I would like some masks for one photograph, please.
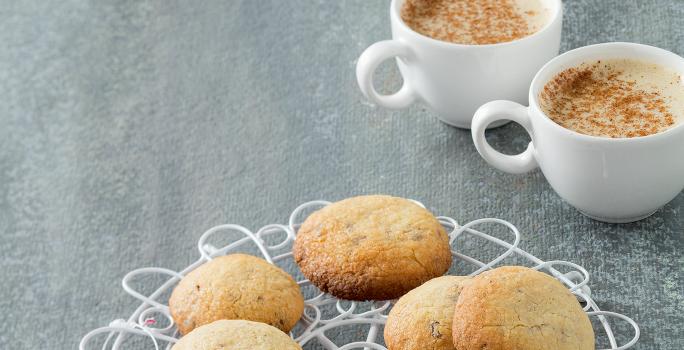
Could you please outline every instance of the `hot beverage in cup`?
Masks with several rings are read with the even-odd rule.
[[[676,197],[684,188],[684,81],[684,58],[662,49],[633,43],[606,43],[575,49],[552,60],[539,71],[529,89],[530,106],[526,107],[511,101],[493,101],[484,105],[477,111],[472,124],[472,134],[477,150],[487,162],[501,170],[511,173],[524,173],[539,167],[554,190],[569,203],[586,215],[598,220],[616,223],[631,222],[647,217]],[[522,125],[532,138],[527,150],[517,155],[502,154],[491,147],[485,137],[485,126],[503,119],[512,120]]]
[[[491,44],[513,41],[530,35],[542,29],[550,20],[552,16],[552,10],[541,0],[407,0],[403,5],[401,11],[401,17],[404,22],[415,31],[423,35],[439,40],[460,44],[476,45]]]
[[[554,122],[568,129],[587,135],[615,138],[628,138],[652,135],[667,130],[684,121],[684,84],[680,73],[670,68],[646,61],[618,58],[588,62],[563,70],[545,85],[539,96],[540,107]]]
[[[380,41],[372,45],[359,57],[356,73],[359,86],[364,95],[377,105],[392,109],[404,109],[416,102],[422,103],[444,122],[457,127],[469,128],[474,114],[478,107],[489,100],[505,99],[527,104],[528,100],[527,89],[535,74],[544,64],[557,55],[560,45],[562,22],[562,0],[392,0],[389,13],[393,40]],[[376,68],[384,61],[390,59],[395,60],[403,78],[403,86],[393,94],[383,95],[375,89],[373,81]],[[492,126],[501,125],[507,121],[500,121]]]

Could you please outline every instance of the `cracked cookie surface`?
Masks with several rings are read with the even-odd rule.
[[[380,300],[395,299],[432,278],[443,275],[451,266],[451,255],[448,236],[439,222],[429,211],[406,199],[388,196],[373,195],[349,198],[329,205],[311,214],[299,228],[293,249],[294,258],[305,276],[320,289],[342,299],[355,300]]]
[[[524,267],[508,266],[485,272],[475,277],[463,289],[455,307],[452,331],[455,348],[461,350],[592,350],[596,348],[591,322],[574,295],[560,282],[549,275]]]
[[[289,332],[299,319],[303,311],[304,301],[299,287],[293,278],[284,271],[262,259],[247,254],[234,254],[215,258],[187,274],[175,288],[169,300],[170,312],[181,334],[186,334],[195,328],[219,320],[241,319],[261,322],[271,325],[285,332]]]
[[[388,350],[454,350],[451,327],[454,313],[454,308],[463,286],[468,283],[470,277],[456,276],[444,276],[435,278],[412,290],[399,299],[390,311],[384,330],[384,337]]]
[[[241,320],[220,320],[197,328],[185,336],[177,343],[173,346],[172,350],[222,350],[226,349],[237,350],[301,350],[300,346],[286,334],[274,327],[263,323]]]

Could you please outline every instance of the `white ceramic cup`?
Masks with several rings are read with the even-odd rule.
[[[644,60],[672,68],[684,74],[684,58],[660,48],[630,43],[607,43],[584,47],[570,51],[552,60],[541,69],[534,79],[529,90],[530,108],[511,101],[493,101],[482,106],[475,114],[471,132],[477,150],[486,161],[498,169],[511,173],[524,173],[539,167],[555,191],[564,199],[586,215],[597,220],[614,223],[633,222],[649,216],[676,197],[684,188],[684,122],[663,132],[643,137],[614,139],[584,135],[563,127],[554,122],[540,109],[538,97],[545,84],[561,71],[579,64],[602,59],[625,58]],[[485,140],[485,127],[502,119],[513,120],[523,126],[532,139],[526,151],[517,155],[505,155],[494,150]]]
[[[562,4],[560,0],[542,0],[551,11],[550,19],[546,26],[534,34],[514,41],[487,45],[463,45],[436,40],[415,32],[402,21],[400,13],[404,0],[393,0],[390,6],[390,15],[393,39],[375,43],[366,49],[359,58],[356,69],[357,79],[361,90],[368,99],[380,106],[392,109],[405,108],[420,99],[445,123],[462,128],[470,128],[472,117],[477,108],[486,102],[496,99],[506,99],[528,104],[526,91],[536,72],[547,62],[558,54],[561,36],[562,20]],[[373,86],[373,74],[379,64],[388,59],[395,58],[403,78],[403,85],[399,91],[391,95],[380,95]]]

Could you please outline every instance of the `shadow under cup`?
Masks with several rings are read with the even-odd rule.
[[[630,43],[608,43],[584,47],[570,51],[552,60],[540,70],[534,79],[529,92],[530,108],[508,101],[494,101],[484,105],[477,111],[473,121],[472,134],[476,147],[485,160],[498,169],[512,173],[523,173],[539,167],[554,190],[565,200],[586,215],[597,220],[613,223],[631,222],[646,218],[675,198],[684,188],[684,123],[680,121],[674,126],[660,133],[635,138],[608,138],[585,135],[565,128],[552,121],[539,107],[539,94],[547,83],[563,70],[588,62],[609,59],[632,59],[650,62],[673,69],[684,74],[684,58],[665,50],[650,46]],[[521,154],[512,156],[503,155],[489,146],[484,137],[485,126],[500,119],[511,119],[521,124],[530,135],[532,140],[527,150]]]

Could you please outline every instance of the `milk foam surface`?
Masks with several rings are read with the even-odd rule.
[[[463,44],[491,44],[516,40],[532,34],[543,28],[551,18],[551,10],[545,6],[543,0],[407,0],[402,7],[401,16],[405,23],[414,30],[424,35],[440,40]]]
[[[514,2],[518,12],[521,13],[526,22],[531,33],[539,31],[547,24],[550,19],[551,14],[551,10],[545,6],[541,0],[515,0]]]
[[[684,122],[684,81],[680,72],[654,63],[630,59],[611,59],[584,63],[561,72],[546,84],[540,95],[540,107],[553,121],[566,128],[585,134],[604,137],[620,138],[645,136],[661,132]]]

